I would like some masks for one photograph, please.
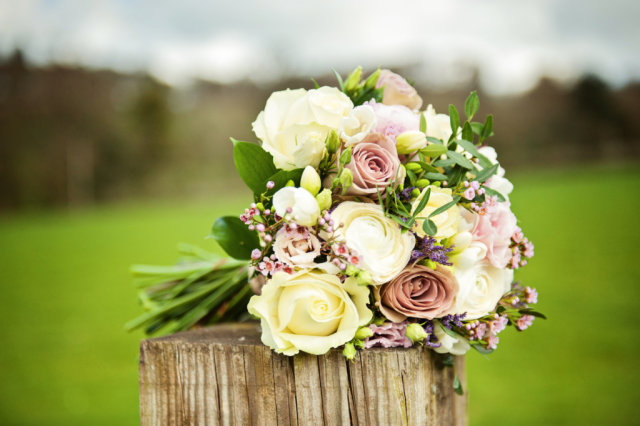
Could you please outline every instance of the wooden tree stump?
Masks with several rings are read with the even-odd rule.
[[[259,323],[242,323],[221,325],[142,341],[140,355],[140,412],[142,425],[250,425],[263,426],[352,425],[356,426],[375,425],[383,426],[404,425],[467,425],[467,402],[464,357],[455,357],[456,372],[465,389],[465,396],[455,395],[453,388],[453,370],[443,365],[444,356],[422,347],[386,349],[375,348],[359,352],[354,362],[348,362],[337,348],[322,356],[302,354],[290,357],[275,353],[261,343]]]

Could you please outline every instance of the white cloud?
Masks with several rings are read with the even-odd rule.
[[[0,54],[7,54],[17,46],[22,47],[30,60],[40,64],[52,61],[72,62],[98,68],[107,67],[125,71],[145,68],[170,83],[183,83],[195,77],[225,82],[246,78],[268,82],[283,73],[307,76],[323,74],[332,67],[345,71],[359,64],[366,67],[414,65],[425,72],[411,77],[435,85],[455,84],[468,75],[468,66],[479,66],[482,85],[496,94],[524,91],[534,85],[542,74],[569,81],[586,72],[595,72],[617,85],[640,78],[640,28],[635,21],[640,14],[640,2],[633,0],[584,1],[580,0],[398,0],[325,0],[316,2],[293,0],[255,0],[228,2],[205,0],[0,0]]]

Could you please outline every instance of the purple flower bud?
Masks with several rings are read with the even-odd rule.
[[[318,222],[319,224],[319,225],[323,226],[327,223],[326,222],[324,218],[320,218]]]
[[[346,264],[342,263],[341,265],[340,263],[340,267],[339,265],[340,270],[345,270],[346,268]]]
[[[265,210],[264,214],[266,215],[264,216],[268,216],[272,213],[271,212],[268,208],[267,210]]]
[[[264,240],[269,243],[272,241],[272,236],[268,234],[266,236],[265,234]]]
[[[254,249],[251,254],[252,259],[256,260],[260,258],[261,254],[261,251],[258,249]]]
[[[331,220],[328,222],[330,226],[334,226],[335,222],[332,220]]]
[[[267,187],[267,189],[272,189],[275,185],[276,184],[272,181],[268,181],[266,185]]]
[[[272,261],[273,260],[275,261],[277,258],[278,257],[274,254],[273,253],[270,257]]]
[[[325,213],[324,218],[326,221],[330,221],[331,219],[331,217],[329,213]]]
[[[329,226],[326,231],[329,233],[332,233],[333,231],[333,227]]]
[[[254,225],[250,225],[249,228],[250,231],[254,231],[255,230],[255,226]]]
[[[266,227],[262,224],[258,224],[257,226],[257,230],[260,232],[264,232],[265,228]]]
[[[292,207],[287,207],[286,209],[287,213],[292,213],[293,210]]]

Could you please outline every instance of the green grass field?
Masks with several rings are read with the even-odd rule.
[[[511,201],[526,235],[536,243],[536,257],[515,277],[540,291],[538,308],[550,317],[548,321],[538,320],[524,334],[510,330],[501,334],[499,349],[486,360],[474,352],[468,356],[471,425],[599,425],[640,424],[635,408],[640,400],[639,328],[634,322],[640,303],[640,227],[634,222],[640,218],[640,168],[626,167],[510,175],[517,187]],[[213,241],[203,239],[216,216],[239,213],[249,199],[248,193],[202,204],[162,204],[110,207],[72,214],[58,212],[0,219],[0,311],[4,320],[0,343],[0,425],[139,425],[136,357],[141,333],[126,334],[122,325],[140,312],[127,270],[130,263],[173,263],[176,243],[183,241],[215,250]]]

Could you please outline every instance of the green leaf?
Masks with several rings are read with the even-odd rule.
[[[267,190],[265,185],[269,178],[278,171],[274,164],[272,155],[263,149],[261,146],[247,142],[236,141],[234,145],[233,155],[236,168],[240,176],[246,185],[256,194],[261,194]]]
[[[471,119],[479,109],[479,98],[476,91],[473,91],[466,100],[465,105],[465,114],[468,120],[472,120]]]
[[[435,236],[437,233],[437,227],[434,222],[429,219],[425,219],[423,222],[423,229],[426,234],[430,236]]]
[[[320,88],[320,87],[316,80],[312,78],[311,79],[311,80],[314,84],[316,90]]]
[[[415,186],[417,178],[415,174],[415,173],[410,170],[406,169],[406,173],[409,178],[411,185],[411,186]]]
[[[426,138],[428,142],[430,142],[434,144],[440,145],[444,145],[444,142],[440,139],[433,137],[427,136]]]
[[[465,121],[464,125],[463,126],[461,135],[462,139],[469,141],[473,141],[474,136],[472,128],[469,122],[470,121]]]
[[[485,182],[487,180],[494,175],[497,171],[499,167],[499,163],[495,164],[489,168],[484,169],[481,171],[476,173],[476,175],[474,179],[475,180],[481,183]]]
[[[464,393],[464,391],[461,383],[457,375],[457,373],[454,377],[453,386],[454,389],[456,394],[459,395],[463,395]]]
[[[483,127],[484,127],[482,123],[474,122],[472,124],[471,122],[472,129],[475,134],[480,135],[482,134]],[[494,136],[494,133],[492,131],[491,134],[488,136],[490,137]]]
[[[245,260],[251,259],[251,251],[260,247],[260,242],[257,233],[249,230],[247,226],[238,217],[230,216],[225,216],[217,219],[214,223],[209,237],[213,238],[223,249],[228,255],[236,259]]]
[[[487,195],[492,196],[497,196],[498,198],[498,202],[505,202],[506,200],[506,198],[499,192],[491,188],[484,186],[483,187]]]
[[[274,187],[266,192],[269,197],[274,194],[280,189],[284,187],[289,180],[292,180],[295,184],[296,188],[300,186],[300,182],[304,169],[295,169],[291,171],[281,170],[276,173],[263,182],[263,187],[265,188],[268,181],[274,181]]]
[[[456,186],[466,177],[468,170],[465,168],[457,164],[455,164],[452,170],[448,174],[449,178],[448,183],[451,188]],[[471,171],[473,172],[476,170],[474,169]]]
[[[504,313],[507,309],[503,306],[501,305],[497,307],[496,312],[496,313],[500,314]]]
[[[423,178],[430,180],[443,181],[447,180],[448,179],[446,175],[439,173],[428,172],[423,175]]]
[[[341,91],[345,92],[344,91],[344,83],[339,73],[334,69],[332,69],[337,78]]]
[[[447,156],[452,159],[458,164],[466,169],[470,170],[475,169],[471,162],[463,155],[457,152],[449,150],[447,153]]]
[[[439,170],[433,166],[425,162],[421,161],[415,161],[415,163],[419,164],[423,171],[428,172],[439,173]]]
[[[409,228],[410,229],[412,225],[411,226],[406,222],[402,220],[403,219],[399,217],[389,213],[388,215],[390,218],[401,226],[405,228]]]
[[[463,140],[457,140],[458,145],[462,146],[467,152],[471,154],[475,157],[478,158],[480,163],[483,168],[487,168],[492,166],[492,164],[485,156],[481,154],[473,143],[463,137]]]
[[[480,140],[481,142],[485,139],[489,137],[493,134],[492,129],[493,131],[493,119],[492,115],[488,115],[486,119],[485,123],[483,127],[482,132],[480,135]]]
[[[432,163],[433,166],[438,167],[448,167],[453,165],[456,164],[456,161],[452,159],[447,159],[443,160],[438,160]]]
[[[547,318],[545,315],[539,312],[533,310],[529,308],[524,308],[526,309],[520,309],[519,312],[523,314],[530,315],[534,316],[535,317],[541,318],[546,320]]]
[[[432,145],[428,145],[424,148],[419,150],[419,152],[425,155],[425,156],[433,158],[433,157],[437,157],[447,152],[447,148],[443,145],[435,144],[430,144]]]
[[[450,367],[454,366],[455,362],[453,355],[449,354],[443,359],[442,363],[446,366],[450,366]]]
[[[420,115],[420,130],[422,133],[426,133],[427,124],[426,121],[426,119],[423,112]]]
[[[450,123],[452,131],[453,132],[450,138],[451,141],[457,137],[457,132],[460,125],[460,120],[458,112],[454,105],[450,105],[449,107]]]
[[[480,344],[473,344],[475,345],[471,345],[475,350],[484,355],[486,355],[490,354],[494,351],[493,349],[485,348]]]
[[[441,325],[442,330],[448,335],[451,337],[456,338],[456,339],[461,336],[458,336],[451,330],[440,323]]]
[[[434,217],[446,211],[450,208],[457,204],[457,202],[460,200],[460,196],[454,196],[452,201],[440,207],[432,212],[429,216],[429,218]]]
[[[431,192],[431,188],[427,188],[427,190],[420,200],[415,210],[415,215],[417,215],[421,213],[424,209],[426,206],[430,198]]]

